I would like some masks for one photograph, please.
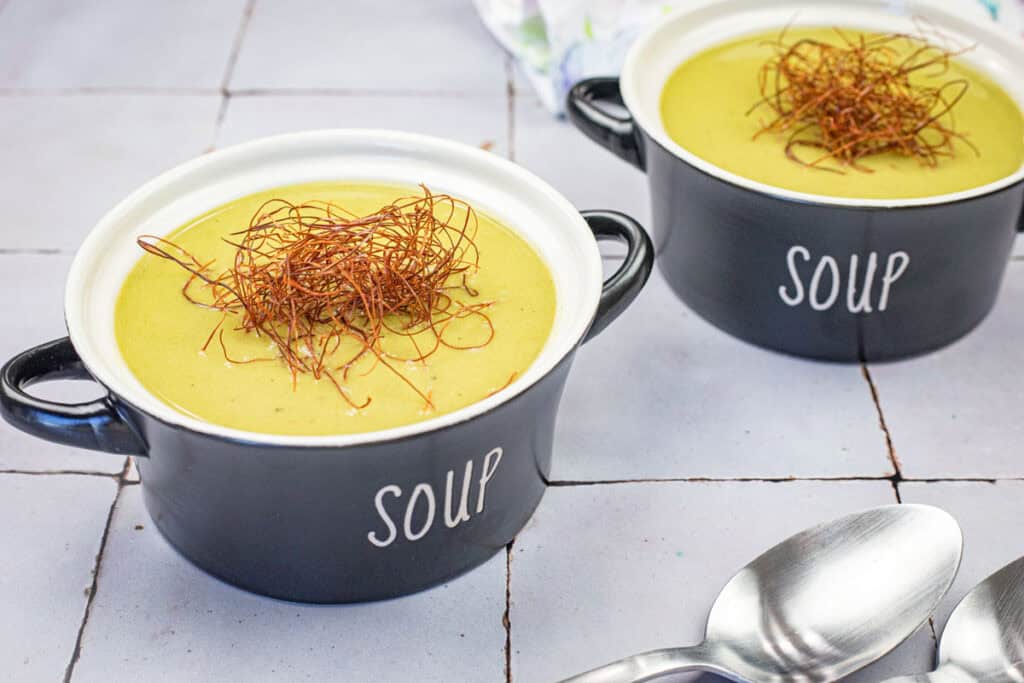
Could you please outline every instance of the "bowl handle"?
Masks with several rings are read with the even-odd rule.
[[[612,239],[626,243],[627,249],[626,256],[616,271],[604,282],[595,318],[583,341],[588,341],[599,333],[626,309],[643,288],[652,270],[654,258],[654,248],[650,238],[641,225],[629,216],[615,211],[599,210],[590,210],[581,212],[597,240]]]
[[[34,347],[12,358],[0,370],[0,412],[5,420],[22,431],[47,440],[67,445],[124,455],[145,455],[147,451],[144,441],[130,421],[120,413],[109,395],[89,402],[70,404],[54,402],[32,396],[24,391],[26,387],[38,382],[66,379],[92,379],[71,343],[69,338],[65,337]]]
[[[628,112],[621,115],[599,106],[603,103],[610,103],[620,108],[624,107],[619,85],[619,79],[611,77],[597,77],[583,80],[575,84],[567,94],[566,109],[568,117],[575,126],[588,137],[639,169],[645,171],[645,162],[636,124]]]

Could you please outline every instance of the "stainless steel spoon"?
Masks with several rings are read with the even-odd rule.
[[[740,682],[823,683],[843,677],[881,657],[906,639],[928,618],[950,586],[959,566],[963,538],[957,522],[945,512],[933,507],[917,505],[891,505],[864,511],[805,530],[764,553],[732,578],[715,601],[708,619],[705,642],[692,647],[661,649],[629,657],[566,680],[575,683],[635,683],[671,673],[694,670],[709,671]]]
[[[978,683],[1019,683],[1024,680],[1024,556],[999,570],[977,586],[957,605],[946,624],[941,637],[937,669],[929,673],[889,679],[886,683]]]

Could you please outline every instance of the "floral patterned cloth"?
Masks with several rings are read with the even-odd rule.
[[[565,95],[572,84],[583,78],[618,73],[631,41],[650,23],[666,12],[701,0],[474,0],[483,21],[504,47],[509,50],[547,108],[554,113],[561,113]],[[1024,38],[1024,0],[932,0],[947,6],[960,5],[964,12],[984,13]]]

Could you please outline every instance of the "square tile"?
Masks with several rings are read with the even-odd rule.
[[[110,508],[117,490],[116,481],[106,477],[63,475],[31,475],[1,474],[0,479],[0,514],[5,522],[0,527],[0,588],[0,678],[13,681],[60,681],[71,659],[86,606],[96,561]]]
[[[63,300],[65,276],[71,261],[70,254],[0,254],[0,290],[18,294],[0,298],[0,319],[9,321],[0,340],[0,363],[4,363],[13,356],[34,346],[67,335],[63,314]],[[83,471],[119,473],[124,465],[123,457],[64,446],[26,435],[0,419],[0,470],[37,471]],[[100,394],[98,385],[86,382],[56,382],[34,387],[31,392],[54,400],[75,401],[92,399]]]
[[[172,3],[136,2],[132,0],[92,0],[69,3],[58,0],[9,0],[0,17],[0,87],[23,88],[220,88],[241,22],[245,0],[210,2],[203,0],[177,0]]]
[[[507,87],[503,51],[486,30],[471,3],[460,0],[434,0],[424,3],[401,0],[349,3],[330,0],[295,0],[288,2],[257,2],[248,28],[231,82],[231,89],[333,89],[457,94],[504,93]]]
[[[211,145],[221,96],[119,95],[0,95],[0,147],[5,151],[0,161],[0,175],[5,179],[0,189],[0,200],[8,211],[0,235],[0,249],[71,249],[77,246],[94,224],[106,212],[130,192],[160,172],[200,154]]]
[[[676,298],[656,268],[644,291],[620,317],[578,352],[562,402],[556,434],[552,479],[558,481],[594,481],[678,478],[881,477],[893,472],[869,387],[858,366],[820,363],[784,356],[740,342],[699,318]]]
[[[936,631],[940,634],[953,608],[974,586],[1010,562],[1024,555],[1024,540],[1021,536],[1021,520],[1024,516],[1024,481],[1003,481],[998,483],[972,482],[899,483],[899,488],[903,502],[931,504],[943,508],[957,519],[964,533],[964,556],[956,581],[936,614]]]
[[[586,137],[565,120],[557,118],[542,106],[534,96],[516,93],[515,100],[513,131],[513,159],[550,183],[580,209],[611,209],[621,211],[635,218],[650,231],[650,211],[648,191],[645,175]]]
[[[1024,439],[1024,422],[1020,415],[1020,400],[1024,377],[1024,318],[1020,314],[1024,293],[1024,262],[1012,261],[1009,267],[1000,297],[990,316],[966,337],[946,348],[919,358],[871,366],[871,372],[904,476],[911,478],[1014,478],[1024,476],[1024,456],[1020,450]]]
[[[659,647],[692,644],[701,641],[708,612],[721,588],[736,571],[771,546],[809,526],[856,510],[896,502],[889,482],[717,482],[659,482],[550,488],[534,518],[514,543],[511,565],[511,633],[513,681],[554,681],[621,657]],[[930,656],[930,637],[918,637],[907,645],[925,649],[923,653],[899,653],[910,665]]]
[[[66,276],[73,256],[67,253],[40,254],[32,253],[0,253],[0,289],[8,293],[17,292],[15,296],[0,297],[0,319],[5,321],[5,334],[0,336],[0,362],[5,362],[11,357],[33,346],[67,335],[64,319],[64,292]]]
[[[74,681],[80,683],[111,680],[112,671],[123,681],[238,680],[327,680],[504,681],[505,556],[503,552],[481,567],[441,587],[404,598],[372,604],[339,606],[305,605],[264,598],[236,589],[208,576],[181,557],[160,536],[143,507],[140,486],[124,487],[116,510]]]
[[[508,156],[508,100],[503,96],[456,98],[440,96],[419,96],[415,97],[391,95],[326,96],[285,95],[281,96],[235,96],[230,99],[225,118],[218,140],[219,147],[266,135],[312,129],[348,127],[393,129],[435,135],[490,149],[504,156]]]

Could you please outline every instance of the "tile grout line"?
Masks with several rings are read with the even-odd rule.
[[[932,637],[932,660],[938,655],[939,639],[938,633],[935,629],[935,616],[928,616],[928,630]],[[899,491],[899,483],[894,476],[893,479],[893,493],[896,494],[896,502],[902,505],[903,503],[903,497]]]
[[[255,0],[246,0],[238,27],[221,82],[220,92],[221,96],[221,102],[215,119],[213,137],[210,148],[211,151],[217,147],[229,104],[232,96],[229,85],[234,73],[245,38],[249,24],[255,8]]]
[[[876,476],[818,477],[796,477],[792,476],[770,477],[745,476],[727,477],[678,477],[631,479],[585,480],[550,480],[545,483],[550,487],[566,487],[612,485],[640,483],[781,483],[810,481],[821,482],[888,481],[892,478],[883,474]]]
[[[95,87],[51,88],[18,88],[0,87],[0,96],[7,97],[60,96],[131,95],[154,96],[199,96],[220,94],[222,90],[215,88],[198,88],[194,87],[174,88],[155,88],[143,86],[99,86]]]
[[[113,518],[130,465],[130,458],[126,456],[124,465],[117,479],[117,487],[109,509],[104,529],[95,560],[91,585],[90,584],[87,600],[71,657],[64,674],[63,683],[70,683],[76,666],[81,656],[82,645],[91,610],[97,591],[101,565],[109,536]]]
[[[774,483],[807,482],[892,482],[893,477],[886,475],[853,475],[832,477],[822,476],[789,476],[783,477],[757,476],[712,477],[708,476],[623,479],[593,480],[550,480],[546,482],[547,486],[557,488],[627,484],[662,483]],[[899,483],[979,483],[996,484],[1000,482],[1013,482],[1024,481],[1024,476],[996,477],[966,476],[960,477],[910,477],[901,478]],[[24,470],[13,468],[0,470],[0,475],[45,476],[83,476],[119,479],[120,473],[85,470]],[[124,481],[125,486],[140,483],[135,481]]]
[[[504,665],[505,683],[512,683],[512,660],[511,627],[511,580],[513,549],[515,538],[506,545],[506,574],[505,597],[505,609],[502,616],[502,624],[505,632],[504,653],[505,660]]]
[[[410,98],[463,99],[495,99],[504,95],[504,93],[433,90],[358,88],[322,87],[283,88],[277,87],[264,87],[262,88],[246,88],[228,89],[232,97],[291,96],[322,96],[355,97]]]
[[[931,646],[932,648],[932,657],[933,661],[937,654],[938,642],[938,637],[934,619],[934,616],[929,616],[927,623],[932,640]],[[891,483],[897,502],[902,505],[903,503],[902,495],[899,488],[900,482],[894,477]]]
[[[894,479],[890,480],[890,481],[897,503],[901,504],[903,503],[902,496],[899,490],[898,482]]]
[[[198,87],[158,88],[143,86],[85,86],[64,88],[32,88],[0,87],[0,97],[120,95],[161,96],[198,96],[223,94],[225,89],[233,97],[294,96],[378,97],[390,98],[491,99],[502,97],[504,93],[424,90],[396,89],[311,87],[303,88],[202,88]]]
[[[469,92],[453,90],[425,90],[366,88],[234,88],[223,86],[216,88],[157,88],[145,86],[80,86],[72,88],[24,88],[0,87],[0,97],[31,97],[91,95],[139,95],[151,97],[193,95],[223,95],[225,90],[231,97],[263,97],[267,96],[300,97],[319,95],[334,97],[414,97],[472,99],[493,99],[506,95],[492,92]]]
[[[178,96],[198,96],[223,94],[226,89],[230,95],[239,97],[292,96],[381,97],[387,98],[494,99],[503,95],[498,93],[436,90],[322,87],[265,87],[261,88],[197,87],[102,86],[50,87],[29,88],[0,86],[0,97],[90,96],[101,95]]]
[[[889,482],[895,485],[892,475],[860,475],[831,477],[819,476],[791,476],[781,477],[759,476],[711,477],[680,477],[592,480],[547,480],[546,485],[553,488],[566,487],[656,483],[786,483],[809,482]],[[1000,482],[1024,481],[1024,477],[911,477],[899,479],[899,483],[979,483],[996,484]]]
[[[506,137],[508,152],[508,157],[511,161],[515,161],[515,95],[513,83],[512,61],[507,55],[504,62],[506,79]]]
[[[46,476],[56,475],[59,476],[66,476],[70,475],[77,476],[87,476],[117,479],[122,475],[119,473],[114,473],[85,470],[47,470],[41,471],[12,469],[0,469],[0,475]]]
[[[19,256],[26,255],[45,256],[58,255],[64,253],[70,253],[57,248],[0,248],[0,257],[5,256]]]
[[[933,655],[935,654],[935,650],[937,649],[939,637],[938,636],[938,632],[936,628],[934,617],[929,617],[928,622],[930,633],[932,639]]]
[[[902,471],[902,466],[895,449],[892,435],[884,415],[880,400],[879,392],[866,362],[861,362],[861,373],[863,378],[867,382],[877,415],[879,427],[884,434],[888,457],[895,471],[892,477],[894,484],[904,479]]]
[[[211,143],[206,151],[210,152],[216,149],[218,145],[224,122],[231,97],[226,92],[222,95],[214,123],[214,128]]]
[[[247,0],[243,9],[239,25],[232,46],[221,83],[220,92],[226,96],[229,91],[229,84],[234,72],[245,38],[249,24],[255,8],[255,0]]]
[[[937,483],[985,483],[994,485],[1000,482],[1024,481],[1024,477],[998,477],[994,478],[990,477],[903,477],[899,483],[922,483],[926,484]]]

